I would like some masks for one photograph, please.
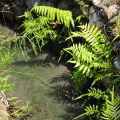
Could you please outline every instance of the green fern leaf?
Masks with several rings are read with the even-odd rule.
[[[74,21],[72,17],[72,13],[70,11],[66,10],[60,10],[60,9],[48,6],[35,6],[32,8],[32,12],[34,9],[35,12],[42,15],[42,16],[46,16],[52,20],[54,20],[52,21],[56,20],[56,17],[58,22],[63,24],[67,27],[69,28],[71,24],[74,28]]]
[[[90,106],[86,106],[85,111],[86,112],[74,118],[73,120],[76,120],[84,116],[88,116],[96,114],[99,112],[97,104],[96,106],[94,105],[88,105]]]

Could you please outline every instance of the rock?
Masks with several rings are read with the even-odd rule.
[[[120,54],[120,41],[116,41],[113,45],[113,48],[114,52],[117,52],[115,53]]]
[[[105,2],[105,0],[92,0],[93,4],[96,6],[100,8],[103,8],[108,18],[108,21],[111,23],[115,23],[116,17],[114,16],[117,16],[119,14],[120,10],[120,4],[119,6],[120,0],[110,0],[109,2]]]
[[[108,19],[110,19],[115,16],[119,14],[120,6],[115,4],[112,5],[108,7],[106,12]]]
[[[100,13],[100,10],[95,8],[94,6],[91,6],[89,12],[89,23],[93,25],[95,25],[99,27],[102,27],[104,23],[104,21],[102,19],[103,15],[102,17],[102,13]]]
[[[13,6],[12,8],[9,4],[5,4],[2,9],[2,14],[3,18],[7,19],[11,21],[14,21],[14,17]]]
[[[73,1],[71,0],[60,0],[60,1],[57,6],[57,8],[65,10],[69,10],[72,9],[73,5]]]
[[[8,104],[7,99],[4,93],[2,92],[0,92],[0,119],[3,120],[9,120],[9,115],[7,111]]]
[[[114,60],[114,67],[118,70],[120,70],[120,55],[117,55]]]
[[[106,12],[107,7],[105,6],[103,1],[105,0],[92,0],[93,4],[98,7],[101,8],[103,8]]]
[[[29,9],[31,9],[34,5],[38,5],[38,6],[42,4],[42,1],[40,0],[26,0],[26,4]]]

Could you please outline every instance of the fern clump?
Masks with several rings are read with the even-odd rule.
[[[94,88],[89,89],[87,94],[84,94],[76,98],[77,99],[81,99],[81,98],[86,96],[90,97],[88,98],[93,97],[99,101],[97,102],[96,103],[96,104],[91,105],[85,107],[84,111],[85,111],[84,113],[80,115],[75,118],[76,119],[83,117],[83,116],[92,117],[94,116],[96,119],[101,120],[119,120],[120,118],[120,98],[115,95],[115,91],[113,86],[112,90],[110,90],[107,92],[102,92],[101,90]],[[102,104],[100,103],[99,102],[100,99],[103,99],[104,102]],[[97,104],[98,103],[98,106]]]
[[[101,32],[98,27],[96,27],[93,25],[86,24],[84,25],[79,26],[80,30],[81,31],[73,32],[72,33],[72,37],[71,35],[68,39],[77,37],[77,38],[85,40],[82,43],[78,42],[78,44],[73,44],[73,46],[63,49],[70,54],[71,54],[71,59],[67,62],[74,63],[75,65],[76,71],[80,73],[79,75],[83,77],[84,75],[84,77],[93,78],[91,77],[95,78],[99,71],[104,69],[108,69],[112,67],[110,56],[111,56],[111,51],[112,51],[110,43],[107,39],[105,35]]]
[[[18,38],[17,38],[19,42],[17,43],[19,43],[18,48],[21,48],[22,51],[27,51],[29,48],[28,47],[32,47],[33,51],[34,49],[35,54],[37,54],[37,49],[38,47],[40,51],[41,49],[44,45],[45,45],[52,39],[56,39],[57,35],[57,33],[54,29],[53,31],[51,24],[50,26],[51,21],[48,17],[42,16],[40,16],[36,18],[33,17],[32,13],[28,11],[29,12],[25,12],[25,14],[21,17],[23,17],[24,15],[25,19],[21,27],[24,29],[24,30]],[[28,45],[29,43],[29,46]]]

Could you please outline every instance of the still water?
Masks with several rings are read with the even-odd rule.
[[[25,101],[30,101],[34,108],[35,112],[30,119],[29,117],[28,120],[72,120],[75,111],[74,106],[72,103],[67,101],[64,97],[63,90],[66,83],[70,78],[69,76],[70,72],[65,65],[61,64],[57,64],[57,63],[54,56],[48,51],[45,51],[40,53],[37,57],[29,53],[29,58],[26,62],[22,55],[18,57],[11,66],[10,72],[11,74],[11,79],[9,82],[14,84],[15,85],[13,90],[16,96],[25,103],[27,102]],[[6,36],[13,36],[14,32],[10,29],[1,25],[0,28],[0,32]]]

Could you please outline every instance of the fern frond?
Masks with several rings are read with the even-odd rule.
[[[120,98],[119,98],[115,96],[115,91],[113,86],[111,93],[110,99],[108,98],[107,100],[106,98],[105,107],[103,107],[103,110],[101,118],[104,120],[120,120]]]
[[[98,106],[96,105],[88,105],[90,106],[86,106],[85,111],[84,113],[74,118],[74,120],[76,120],[84,116],[88,116],[96,114],[99,112]]]
[[[71,11],[65,10],[60,10],[60,9],[48,6],[35,6],[32,8],[32,12],[34,9],[35,12],[43,16],[47,16],[49,18],[54,21],[55,20],[57,19],[58,22],[63,24],[67,27],[69,28],[70,27],[70,23],[74,28],[74,20],[73,20]]]
[[[82,71],[84,73],[89,73],[90,72],[90,68],[89,64],[92,60],[92,56],[93,57],[91,53],[86,49],[84,45],[78,44],[79,45],[75,44],[72,44],[74,45],[68,48],[63,49],[67,52],[68,52],[74,57],[67,62],[74,63],[75,63],[75,67],[79,67],[79,71]]]
[[[72,57],[68,62],[74,63],[76,68],[78,68],[82,73],[82,74],[87,76],[92,77],[92,76],[95,72],[96,71],[100,69],[107,69],[111,67],[111,62],[109,58],[110,57],[111,49],[110,45],[105,36],[98,28],[93,25],[94,26],[88,25],[90,24],[87,24],[79,26],[81,29],[81,31],[73,32],[71,33],[74,34],[67,39],[69,39],[74,37],[78,37],[81,38],[81,37],[85,39],[85,44],[73,44],[73,46],[63,49],[67,52],[70,53]]]
[[[93,97],[97,99],[103,98],[104,100],[106,97],[105,92],[104,92],[99,89],[97,89],[93,87],[92,86],[89,90],[88,88],[88,93],[84,94],[83,94],[80,96],[74,99],[76,100],[81,99],[81,98],[86,96]]]
[[[94,51],[98,52],[102,54],[105,54],[106,52],[107,51],[102,51],[107,47],[109,47],[105,45],[108,43],[106,36],[103,34],[102,33],[100,29],[99,31],[99,28],[93,25],[87,24],[79,26],[78,27],[82,30],[79,32],[72,32],[73,36],[70,37],[80,37],[84,38],[86,42],[88,42],[91,46],[91,47],[93,50]]]

